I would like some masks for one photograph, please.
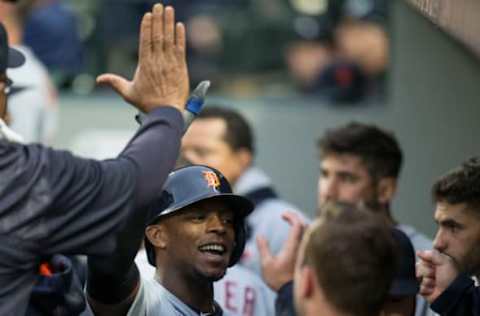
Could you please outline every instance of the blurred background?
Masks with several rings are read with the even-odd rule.
[[[315,142],[325,130],[353,120],[377,124],[394,132],[403,148],[406,160],[401,176],[400,190],[393,209],[400,222],[411,224],[432,237],[435,228],[429,191],[433,180],[471,155],[479,154],[477,136],[480,132],[480,63],[477,56],[403,0],[166,0],[162,3],[175,6],[178,19],[186,24],[188,36],[188,57],[192,87],[205,78],[213,82],[206,103],[221,104],[239,109],[251,122],[257,138],[257,163],[270,174],[279,192],[310,215],[314,214],[316,202],[316,185],[319,169]],[[48,137],[35,140],[72,150],[82,156],[100,158],[115,157],[135,130],[134,111],[109,90],[95,85],[95,76],[109,71],[131,78],[136,66],[139,24],[142,16],[157,0],[20,0],[19,5],[13,12],[10,4],[0,4],[0,18],[17,27],[19,42],[31,50],[49,73],[51,84],[49,95],[53,101],[45,115],[38,115],[38,121],[48,117]]]

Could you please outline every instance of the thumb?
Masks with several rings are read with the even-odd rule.
[[[272,259],[272,254],[269,248],[269,246],[267,240],[262,236],[257,236],[257,239],[256,239],[258,250],[259,250],[260,258],[262,265],[263,265],[267,262]]]
[[[431,250],[425,250],[421,251],[417,251],[416,254],[420,259],[429,263],[433,263],[432,260],[432,255],[433,251]]]
[[[98,76],[96,80],[97,84],[105,85],[109,86],[113,89],[124,98],[127,94],[127,92],[129,85],[129,81],[128,81],[122,77],[112,74],[103,74],[99,76]]]

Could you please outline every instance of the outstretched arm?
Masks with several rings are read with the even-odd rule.
[[[134,78],[131,82],[114,75],[104,75],[99,77],[98,82],[109,84],[129,102],[135,105],[143,112],[155,112],[159,104],[168,104],[180,110],[184,107],[188,94],[188,77],[185,59],[185,29],[181,23],[175,24],[174,10],[170,7],[165,8],[158,3],[154,8],[152,13],[147,13],[142,22],[139,55],[139,63]],[[163,165],[163,160],[155,161],[155,156],[145,155],[138,162],[132,157],[140,172],[149,172],[148,168],[142,168],[145,164],[151,166],[157,164],[158,168],[167,171],[155,179],[147,174],[139,174],[149,181],[138,183],[134,206],[135,212],[129,215],[118,234],[116,251],[107,257],[98,256],[89,258],[89,273],[87,285],[89,301],[96,314],[122,315],[126,314],[132,303],[139,288],[139,274],[134,262],[134,258],[144,235],[144,229],[147,218],[148,203],[142,203],[149,200],[145,196],[154,196],[159,194],[164,181],[173,164],[167,168]],[[121,155],[131,157],[132,151],[127,148]],[[149,124],[152,114],[148,114],[146,124]],[[158,183],[153,188],[151,182]]]

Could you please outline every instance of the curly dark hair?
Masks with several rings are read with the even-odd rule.
[[[464,162],[458,167],[450,171],[438,179],[434,184],[432,190],[432,194],[434,202],[446,202],[450,204],[455,204],[464,203],[471,208],[480,208],[480,157],[472,157]]]
[[[389,177],[398,178],[401,168],[403,160],[403,155],[398,142],[392,133],[376,126],[357,122],[351,122],[346,125],[339,127],[327,130],[323,137],[318,140],[318,146],[322,157],[326,157],[330,154],[349,154],[359,156],[367,166],[370,176],[377,178]]]

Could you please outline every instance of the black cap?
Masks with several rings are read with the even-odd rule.
[[[399,230],[394,228],[392,232],[395,241],[398,246],[399,254],[397,263],[397,267],[394,279],[390,288],[389,293],[390,296],[405,296],[416,295],[420,289],[416,278],[415,267],[415,254],[414,249],[410,240],[406,234]]]
[[[25,62],[25,58],[21,52],[15,49],[8,46],[8,36],[6,31],[2,23],[0,23],[0,74],[5,74],[7,68],[15,68],[21,66]]]

